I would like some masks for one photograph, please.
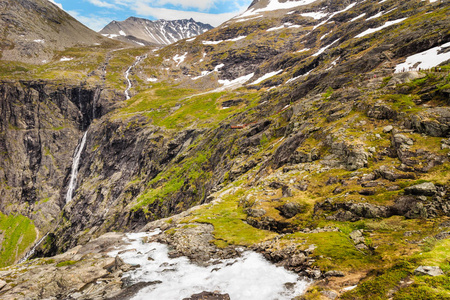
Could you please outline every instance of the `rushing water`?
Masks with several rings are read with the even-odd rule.
[[[136,57],[136,60],[134,64],[129,67],[125,73],[125,77],[127,81],[127,87],[125,91],[126,100],[129,100],[130,98],[129,92],[132,87],[132,83],[130,79],[129,80],[130,71],[140,63],[143,59],[147,58],[147,55],[143,55],[145,56],[140,56]]]
[[[27,252],[25,256],[18,261],[18,263],[22,263],[28,260],[35,252],[38,246],[39,247],[41,245],[44,240],[48,235],[48,233],[47,233],[33,246],[31,250]]]
[[[85,146],[86,141],[87,137],[87,130],[84,134],[80,143],[77,147],[74,154],[71,172],[69,184],[66,196],[66,203],[70,202],[71,201],[73,196],[73,192],[76,188],[78,172],[81,155]]]
[[[296,274],[276,266],[265,260],[263,256],[255,252],[245,251],[240,258],[224,260],[207,267],[203,267],[193,264],[186,257],[168,258],[168,246],[158,243],[144,243],[143,238],[157,234],[157,232],[151,233],[127,234],[130,245],[112,252],[108,254],[114,256],[118,255],[126,262],[133,265],[141,265],[136,270],[129,272],[125,275],[132,283],[142,282],[161,281],[161,283],[149,286],[141,290],[133,299],[137,300],[152,299],[179,300],[204,291],[218,291],[223,294],[228,293],[232,300],[244,299],[249,300],[286,300],[303,294],[309,284],[308,280],[301,278]]]

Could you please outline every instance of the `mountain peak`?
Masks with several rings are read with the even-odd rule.
[[[168,45],[182,39],[194,37],[207,31],[213,28],[211,25],[198,22],[196,22],[193,18],[180,20],[165,20],[161,19],[156,21],[134,17],[130,17],[123,21],[119,22],[113,21],[100,31],[101,34],[107,37],[123,41],[134,44],[143,45]]]

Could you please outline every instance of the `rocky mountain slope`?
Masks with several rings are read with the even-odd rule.
[[[303,299],[360,299],[371,297],[378,299],[445,299],[449,297],[448,256],[449,236],[450,60],[449,4],[444,1],[297,1],[255,0],[247,12],[197,37],[179,41],[161,49],[146,47],[121,50],[115,44],[73,48],[57,52],[54,60],[42,67],[15,63],[2,66],[0,175],[1,211],[8,216],[18,213],[33,221],[42,237],[49,232],[36,252],[38,256],[51,256],[80,246],[110,231],[145,231],[159,228],[163,231],[151,239],[171,245],[171,257],[184,255],[201,264],[211,260],[241,256],[241,246],[260,253],[273,263],[314,280]],[[45,257],[5,270],[4,295],[15,297],[26,287],[27,277],[45,267],[60,273],[58,256],[46,266]],[[77,181],[72,198],[66,201],[74,154],[80,153]],[[72,270],[87,269],[77,248],[64,254]],[[80,299],[105,299],[79,284]],[[425,270],[436,270],[435,277],[428,276]]]
[[[158,45],[163,46],[168,45],[182,39],[186,39],[194,37],[207,31],[213,28],[211,25],[197,22],[192,19],[176,20],[163,20],[151,21],[146,19],[131,17],[121,22],[113,21],[100,31],[103,36],[134,44],[143,45]]]
[[[50,61],[53,57],[53,50],[60,50],[77,45],[92,45],[105,42],[105,38],[84,26],[54,4],[47,0],[19,0],[15,1],[7,0],[0,0],[0,24],[2,31],[0,38],[0,51],[2,60],[13,61],[19,61],[29,63],[44,63]]]

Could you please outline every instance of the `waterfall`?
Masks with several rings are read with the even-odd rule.
[[[130,89],[132,88],[132,84],[130,78],[129,80],[130,71],[140,63],[143,59],[147,58],[147,55],[143,55],[145,56],[140,56],[136,57],[136,60],[134,64],[129,67],[125,73],[125,77],[127,81],[127,87],[125,91],[126,100],[128,100],[131,98],[129,94]]]
[[[77,147],[75,151],[75,156],[74,154],[73,160],[70,179],[68,188],[66,196],[66,203],[70,202],[71,201],[73,196],[73,191],[76,189],[78,171],[81,155],[83,151],[86,142],[87,134],[87,130],[84,134],[80,143]]]
[[[32,248],[31,250],[27,252],[25,256],[18,261],[18,264],[22,263],[28,260],[35,252],[35,251],[42,243],[48,235],[50,233],[47,233],[40,239],[38,241]]]

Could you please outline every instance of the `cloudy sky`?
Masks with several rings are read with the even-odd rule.
[[[246,10],[253,0],[48,0],[61,7],[67,12],[84,24],[94,30],[99,31],[112,20],[121,21],[131,16],[146,18],[151,20],[162,19],[170,20],[179,19],[187,19],[192,18],[197,21],[210,24],[216,26]]]

